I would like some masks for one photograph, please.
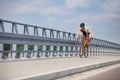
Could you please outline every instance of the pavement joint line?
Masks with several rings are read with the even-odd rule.
[[[84,66],[80,67],[72,68],[65,70],[61,70],[54,72],[50,72],[41,74],[37,74],[29,76],[19,78],[13,79],[16,80],[50,80],[62,77],[74,74],[86,71],[95,69],[107,66],[115,64],[120,63],[120,60],[116,60],[114,61],[104,62],[96,64]]]

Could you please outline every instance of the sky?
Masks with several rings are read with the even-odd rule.
[[[50,28],[65,31],[73,33],[76,33],[80,23],[84,22],[86,26],[87,27],[88,27],[93,36],[93,37],[118,43],[120,44],[120,0],[0,0],[0,18],[13,21],[29,24],[34,25]]]

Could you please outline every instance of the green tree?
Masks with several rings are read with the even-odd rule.
[[[63,51],[63,46],[60,46],[60,51]]]
[[[34,48],[33,45],[28,45],[28,49],[29,51],[27,55],[27,58],[30,58],[31,56],[31,52],[33,49]]]
[[[10,49],[11,44],[6,44],[2,45],[4,46],[4,51],[9,51]],[[8,57],[9,52],[4,52],[2,56],[2,58],[7,59],[5,58],[9,58]]]
[[[54,46],[54,49],[52,50],[57,51],[57,46]]]
[[[17,51],[19,52],[17,52],[15,57],[18,58],[20,58],[21,51],[23,50],[23,45],[21,44],[17,44]]]

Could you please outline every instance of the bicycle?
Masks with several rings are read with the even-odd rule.
[[[82,42],[80,48],[81,46],[80,50],[81,48],[82,55],[80,52],[80,57],[81,59],[84,54],[85,58],[89,57],[88,56],[88,47],[89,49],[88,40],[86,39],[82,39]]]

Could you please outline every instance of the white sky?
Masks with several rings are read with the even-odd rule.
[[[0,18],[18,22],[35,25],[52,28],[54,29],[61,30],[69,32],[76,33],[78,27],[81,22],[84,22],[86,25],[90,30],[93,36],[97,38],[106,40],[118,43],[120,43],[120,4],[120,0],[0,0]]]

